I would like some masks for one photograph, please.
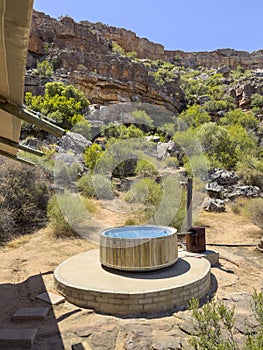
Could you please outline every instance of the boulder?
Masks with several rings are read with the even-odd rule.
[[[207,95],[201,95],[203,96],[199,96],[198,99],[199,104],[202,105],[207,102],[211,100],[211,97]]]
[[[157,158],[161,160],[162,160],[168,157],[168,143],[166,143],[158,142],[157,147]]]
[[[218,68],[216,72],[217,73],[221,74],[225,77],[227,77],[231,71],[230,67],[228,66],[222,66],[218,67]]]
[[[154,135],[148,135],[150,136],[146,136],[146,141],[151,141],[155,143],[158,143],[160,140],[160,136]]]
[[[213,183],[208,183],[205,188],[209,196],[210,197],[214,198],[223,199],[224,197],[223,190],[225,189],[221,186],[217,184],[219,183],[215,182],[211,182]]]
[[[225,210],[225,204],[223,200],[215,198],[212,198],[206,197],[203,203],[203,209],[209,212],[224,212]]]
[[[234,198],[239,196],[252,197],[259,197],[261,192],[260,188],[256,186],[238,185],[239,186],[234,186],[232,191],[229,191],[229,193],[227,195],[228,198]]]
[[[92,143],[92,142],[87,140],[83,135],[72,132],[67,132],[61,139],[59,145],[61,149],[65,151],[69,151],[69,150],[76,154],[82,154],[85,148],[89,147]]]
[[[185,154],[184,152],[178,144],[171,140],[165,143],[159,142],[157,145],[157,155],[158,159],[164,159],[170,156],[175,157],[178,159],[180,165],[184,164],[183,163],[183,158]]]
[[[153,337],[152,349],[155,350],[177,350],[182,349],[182,342],[180,338],[175,335],[171,334],[163,334]]]
[[[216,182],[219,185],[223,186],[227,186],[235,184],[239,181],[240,178],[233,172],[227,171],[220,169],[216,169],[211,172],[210,173],[210,178],[212,182]]]

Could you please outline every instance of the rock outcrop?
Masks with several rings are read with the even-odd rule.
[[[175,72],[174,78],[165,79],[162,85],[158,84],[143,61],[137,61],[126,56],[120,55],[113,51],[113,43],[119,44],[125,52],[135,51],[138,58],[155,60],[159,59],[187,67],[193,67],[202,66],[211,68],[226,67],[222,73],[227,75],[230,69],[240,66],[249,69],[263,69],[263,49],[252,53],[230,49],[221,49],[210,52],[184,52],[179,50],[171,51],[165,50],[163,46],[143,38],[138,38],[134,32],[121,28],[117,28],[99,23],[92,23],[88,21],[82,21],[77,23],[71,18],[67,16],[57,20],[39,12],[33,11],[32,26],[30,35],[27,67],[29,71],[26,77],[25,90],[37,94],[43,93],[43,86],[46,81],[33,74],[32,68],[35,68],[37,60],[46,60],[52,61],[56,75],[52,78],[74,85],[83,91],[91,103],[106,104],[125,102],[137,102],[154,104],[169,110],[175,113],[180,112],[183,104],[183,94],[179,86],[179,79]],[[241,108],[245,108],[249,101],[249,95],[255,90],[252,83],[252,88],[242,85],[231,92]]]
[[[216,68],[220,66],[228,66],[233,69],[239,66],[249,69],[263,68],[263,50],[259,50],[251,53],[244,51],[240,51],[228,48],[224,48],[209,52],[186,52],[179,50],[165,50],[164,46],[158,43],[152,42],[145,38],[137,37],[136,33],[123,28],[118,28],[100,23],[92,23],[88,21],[82,21],[76,24],[70,17],[65,17],[60,21],[55,23],[52,19],[50,28],[54,27],[60,39],[67,39],[68,42],[78,34],[81,33],[81,39],[86,39],[87,31],[95,36],[100,41],[105,43],[110,47],[113,41],[119,45],[127,52],[135,51],[138,58],[146,58],[154,60],[161,59],[165,61],[173,61],[188,67],[195,67],[200,66]],[[36,47],[39,52],[44,53],[44,42],[38,42],[37,37],[33,34],[31,42],[30,51],[36,52]],[[33,20],[34,29],[41,24],[40,14],[35,12]],[[95,52],[101,51],[99,47],[94,47]],[[83,43],[80,42],[80,48],[83,48]],[[46,35],[40,38],[45,39]],[[34,51],[32,49],[34,44]]]
[[[262,197],[262,192],[260,188],[256,186],[251,186],[243,184],[241,179],[233,172],[227,171],[220,169],[214,169],[209,173],[210,182],[206,185],[206,189],[207,193],[211,199],[217,199],[225,201],[229,201],[241,196],[251,198]]]
[[[177,50],[178,51],[165,51],[165,59],[169,61],[172,60],[176,63],[189,67],[195,68],[199,66],[203,66],[209,68],[216,68],[222,66],[227,66],[233,69],[239,66],[243,67],[247,69],[252,69],[263,68],[263,50],[260,50],[250,53],[246,51],[240,51],[228,48],[226,49],[219,49],[214,51],[208,52],[185,52]]]
[[[61,80],[72,84],[81,89],[92,103],[103,104],[126,102],[136,102],[151,103],[165,108],[175,113],[180,111],[183,94],[179,86],[179,78],[175,75],[173,79],[166,82],[161,86],[156,83],[154,77],[148,74],[148,70],[142,62],[135,61],[128,57],[120,55],[112,51],[110,39],[99,30],[100,24],[91,24],[85,21],[77,23],[69,17],[65,17],[58,21],[42,13],[34,12],[30,37],[27,69],[31,70],[27,76],[25,90],[35,93],[40,91],[43,85],[41,79],[31,73],[36,64],[37,60],[47,59],[52,62],[58,76],[56,80]],[[64,73],[61,75],[61,68]],[[98,26],[98,30],[93,29]]]

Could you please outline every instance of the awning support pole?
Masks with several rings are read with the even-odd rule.
[[[0,155],[2,155],[13,160],[20,162],[27,165],[34,166],[35,166],[35,164],[24,159],[11,154],[3,151],[1,149],[0,151]]]
[[[9,102],[7,102],[3,103],[0,99],[0,109],[1,109],[10,114],[20,119],[25,121],[30,124],[32,124],[49,133],[52,134],[57,137],[61,137],[65,134],[65,130],[53,124],[46,120],[40,118],[29,111],[26,108],[20,107],[16,105]]]
[[[0,136],[0,143],[2,143],[17,149],[33,154],[39,156],[43,156],[44,154],[44,153],[40,151],[27,146],[21,144],[6,138]]]

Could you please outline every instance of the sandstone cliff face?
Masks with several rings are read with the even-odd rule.
[[[239,51],[232,49],[219,49],[214,51],[208,52],[194,52],[172,51],[165,51],[165,56],[166,60],[175,60],[181,65],[194,68],[198,66],[203,66],[209,68],[216,68],[220,66],[227,66],[233,69],[239,66],[243,67],[247,69],[252,69],[263,68],[263,50],[259,50],[251,53],[244,51]]]
[[[34,12],[33,17],[29,44],[28,63],[28,69],[34,67],[38,59],[48,59],[52,61],[56,68],[62,68],[66,73],[62,79],[66,82],[73,84],[81,89],[92,103],[106,104],[120,102],[144,102],[156,104],[169,110],[175,113],[180,111],[183,94],[179,86],[179,79],[176,75],[171,81],[167,82],[161,87],[156,84],[154,78],[148,74],[148,70],[142,63],[130,60],[130,58],[118,55],[112,52],[110,40],[97,31],[87,22],[75,23],[73,19],[66,17],[59,21],[39,12]],[[27,75],[25,90],[35,93],[39,93],[43,91],[43,82],[37,76]]]
[[[69,17],[64,17],[59,21],[44,14],[34,11],[29,44],[28,63],[28,69],[35,67],[37,60],[49,59],[57,70],[56,79],[75,85],[81,89],[92,103],[105,104],[124,102],[152,103],[176,113],[181,110],[183,99],[183,94],[179,86],[179,78],[175,75],[172,79],[166,80],[162,86],[158,85],[146,66],[142,63],[112,52],[112,41],[117,42],[126,52],[137,51],[137,58],[159,59],[172,62],[176,65],[181,65],[194,68],[201,65],[210,68],[225,67],[234,68],[241,66],[250,69],[263,68],[263,49],[252,53],[227,49],[221,49],[211,52],[200,52],[166,51],[162,45],[151,42],[144,38],[137,37],[135,33],[125,29],[108,26],[101,23],[91,23],[87,21],[76,22]],[[43,92],[43,84],[47,81],[31,74],[27,74],[25,90],[38,94]],[[241,98],[237,92],[236,100],[247,100],[246,96]]]
[[[240,65],[245,68],[250,69],[263,68],[263,50],[259,50],[251,53],[244,51],[239,51],[232,49],[220,49],[209,52],[185,52],[178,50],[165,50],[163,45],[152,42],[145,38],[138,38],[135,33],[129,30],[105,25],[101,23],[91,23],[87,21],[79,22],[84,25],[92,32],[105,39],[109,42],[114,41],[120,45],[126,52],[137,51],[137,58],[146,58],[154,60],[159,59],[166,61],[176,61],[181,65],[194,68],[200,65],[209,68],[216,68],[222,65],[227,66],[231,68],[235,68]]]

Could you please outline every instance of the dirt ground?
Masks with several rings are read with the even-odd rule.
[[[72,345],[88,339],[93,349],[100,350],[113,349],[117,350],[128,349],[188,349],[187,342],[187,327],[178,328],[178,324],[185,320],[188,311],[183,311],[162,315],[155,315],[145,318],[124,318],[98,314],[90,310],[77,307],[67,302],[51,307],[48,317],[45,321],[25,321],[15,322],[11,320],[12,314],[20,307],[49,306],[44,302],[39,300],[35,297],[46,290],[55,292],[53,285],[53,272],[56,266],[70,256],[92,249],[97,248],[96,244],[82,239],[55,239],[48,228],[11,242],[5,247],[0,248],[1,269],[0,282],[0,328],[25,328],[38,327],[38,333],[33,350],[58,350],[63,349],[70,350]],[[203,212],[198,221],[206,227],[206,235],[207,249],[218,251],[220,255],[220,265],[212,268],[216,293],[216,297],[229,301],[240,301],[244,295],[250,295],[254,288],[259,291],[263,289],[263,276],[262,272],[263,254],[258,251],[256,247],[263,232],[249,221],[245,216],[235,215],[228,206],[226,213],[209,213]],[[97,214],[97,220],[101,219],[109,227],[125,223],[126,217],[120,215],[116,218],[109,208],[105,208]]]

